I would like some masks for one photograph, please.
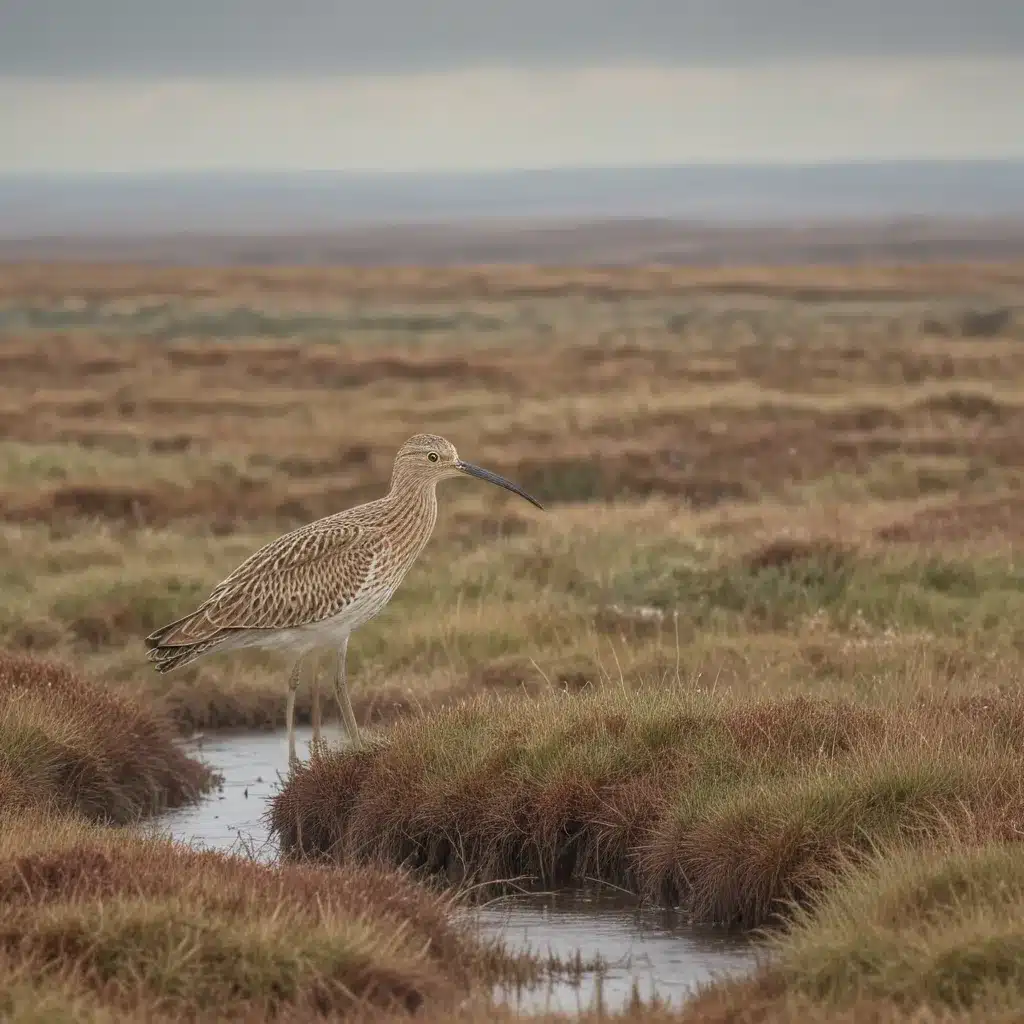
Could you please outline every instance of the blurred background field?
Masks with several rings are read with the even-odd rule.
[[[545,515],[495,490],[458,482],[443,485],[438,533],[386,612],[359,632],[350,652],[353,699],[364,722],[484,690],[579,689],[611,679],[663,680],[745,696],[805,693],[886,701],[925,691],[987,692],[1017,685],[1022,664],[1021,470],[1024,460],[1024,267],[1011,265],[737,269],[633,268],[164,269],[113,265],[9,265],[0,279],[0,642],[11,650],[56,655],[128,694],[155,698],[184,729],[281,723],[283,665],[259,652],[212,659],[160,678],[143,661],[142,636],[186,611],[247,554],[282,530],[384,493],[395,448],[411,433],[428,429],[452,438],[462,454],[520,482],[550,507]]]

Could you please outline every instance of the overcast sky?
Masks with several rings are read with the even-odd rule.
[[[691,162],[1024,156],[1024,0],[514,0],[0,0],[0,170],[251,168],[455,169]]]

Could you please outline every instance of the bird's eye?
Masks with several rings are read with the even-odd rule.
[[[435,463],[438,461],[439,457],[436,452],[431,452],[427,455],[430,462]]]

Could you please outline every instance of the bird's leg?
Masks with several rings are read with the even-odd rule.
[[[312,694],[312,726],[313,734],[311,748],[311,756],[320,753],[321,738],[321,719],[319,666],[314,662],[311,690]]]
[[[289,761],[290,767],[297,762],[294,723],[294,716],[295,694],[301,679],[303,662],[306,656],[304,652],[295,662],[288,683],[288,692],[286,714],[286,719],[288,735]]]
[[[346,733],[352,746],[357,746],[359,742],[359,733],[348,692],[346,674],[346,661],[348,641],[347,636],[338,648],[337,667],[335,682],[335,693]]]

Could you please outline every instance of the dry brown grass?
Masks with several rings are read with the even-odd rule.
[[[773,939],[771,957],[755,978],[709,988],[683,1013],[683,1020],[718,1022],[850,1021],[917,1022],[1018,1021],[1024,1011],[1024,959],[1021,955],[1024,852],[1018,844],[966,846],[948,840],[942,847],[911,851],[886,849],[869,863],[844,870],[840,883],[811,909],[800,913],[789,931]]]
[[[197,799],[212,781],[209,769],[186,755],[175,743],[173,727],[150,710],[82,678],[64,666],[30,657],[0,651],[0,808],[47,808],[77,813],[92,820],[121,824]]]
[[[85,680],[63,666],[22,655],[0,654],[0,1016],[5,1020],[270,1020],[349,1019],[372,1012],[407,1015],[425,1003],[444,1009],[492,983],[524,984],[541,978],[545,967],[537,960],[509,956],[451,921],[451,901],[431,896],[401,875],[372,868],[333,870],[262,866],[242,859],[192,851],[169,841],[145,839],[119,826],[195,798],[212,782],[210,770],[182,753],[167,722],[128,699]]]
[[[837,545],[861,568],[916,560],[918,579],[936,559],[960,579],[984,556],[1012,560],[1021,535],[1019,478],[1024,462],[1024,358],[1021,266],[739,270],[630,269],[160,270],[137,267],[5,267],[0,288],[0,640],[10,648],[59,655],[132,696],[159,701],[183,729],[280,723],[284,664],[256,653],[209,659],[164,679],[145,669],[141,636],[188,609],[253,549],[283,529],[379,494],[385,488],[395,447],[425,427],[452,436],[464,453],[533,489],[553,510],[545,517],[492,488],[454,484],[444,489],[438,535],[386,613],[359,632],[351,650],[353,699],[361,721],[378,722],[484,690],[574,688],[623,673],[655,680],[681,667],[741,696],[792,690],[850,697],[948,687],[974,693],[996,674],[1007,686],[1021,677],[1020,642],[1011,609],[954,631],[933,586],[924,615],[912,615],[889,588],[890,624],[855,618],[852,595],[840,618],[814,616],[814,587],[800,616],[706,613],[698,585],[726,604],[744,557],[783,538]],[[986,567],[980,586],[1004,596],[1018,586],[1012,570],[995,579]],[[645,604],[665,612],[662,629],[636,617]],[[309,714],[308,695],[299,694],[299,718]]]
[[[154,297],[223,299],[227,296],[300,298],[304,305],[316,300],[365,299],[396,301],[578,295],[589,298],[699,293],[780,295],[800,299],[826,298],[943,297],[950,295],[1016,294],[1024,278],[1024,265],[994,263],[788,267],[553,267],[513,266],[436,268],[423,266],[255,268],[159,268],[129,264],[45,263],[5,264],[0,279],[0,298],[52,302],[74,296],[88,300],[133,299]]]
[[[405,1015],[427,1004],[452,1007],[479,983],[526,981],[540,973],[533,961],[510,958],[450,919],[450,901],[430,895],[398,874],[368,868],[339,871],[292,867],[275,868],[211,853],[191,852],[169,842],[137,839],[75,823],[72,819],[4,814],[0,821],[0,1010],[3,1019],[31,1020],[32,998],[64,1011],[78,1003],[86,1014],[176,1020],[250,1020],[347,1019],[375,1008]]]
[[[776,920],[833,880],[844,858],[886,842],[912,843],[939,836],[1015,839],[1024,819],[1024,792],[1015,768],[1024,752],[1024,704],[1019,695],[967,702],[935,700],[912,707],[873,710],[805,698],[733,705],[678,686],[631,693],[611,689],[588,697],[477,701],[394,726],[387,741],[367,750],[325,752],[294,772],[272,804],[271,821],[287,856],[339,862],[384,860],[450,879],[555,886],[597,878],[685,908],[696,921],[754,926]]]
[[[493,490],[454,485],[444,491],[438,535],[385,614],[359,631],[350,651],[354,703],[363,722],[397,722],[387,745],[356,757],[330,757],[301,771],[277,806],[278,824],[314,849],[406,860],[449,876],[528,873],[555,880],[591,871],[688,904],[700,918],[760,922],[836,883],[845,857],[883,839],[907,846],[942,833],[969,844],[1016,837],[1024,640],[1021,479],[1024,468],[1024,267],[996,265],[778,269],[158,270],[144,267],[6,266],[0,276],[0,643],[16,653],[60,658],[112,688],[109,706],[58,670],[27,668],[28,696],[0,702],[0,728],[16,738],[0,771],[1,798],[128,819],[167,800],[177,769],[148,709],[166,713],[180,728],[281,724],[284,665],[256,654],[208,660],[164,680],[145,670],[141,637],[186,610],[242,558],[282,529],[381,493],[398,443],[422,428],[450,435],[464,455],[516,479],[552,507],[545,517]],[[477,1001],[452,1003],[474,989],[416,898],[381,921],[376,903],[357,915],[353,885],[381,894],[370,875],[287,866],[281,874],[94,837],[42,847],[12,827],[9,856],[56,873],[60,898],[11,906],[2,969],[10,1018],[148,1019],[211,1015],[226,1005],[241,1018],[308,1019],[321,993],[329,1014],[389,1013],[421,1001],[434,1019],[501,1016]],[[961,1020],[967,1010],[927,995],[897,1006],[883,985],[844,1002],[775,976],[707,995],[701,1010],[719,1020]],[[337,897],[338,917],[314,915],[312,890]],[[46,709],[37,679],[52,680],[59,697]],[[164,875],[204,909],[198,920]],[[353,913],[368,929],[353,952]],[[90,891],[82,872],[116,886]],[[457,702],[493,690],[496,703]],[[998,1020],[996,997],[977,1003]],[[419,707],[452,707],[422,720]]]

